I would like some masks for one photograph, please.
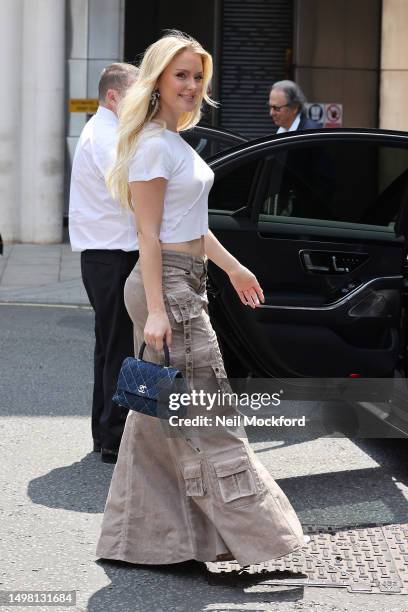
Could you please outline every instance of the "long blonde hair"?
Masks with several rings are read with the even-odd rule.
[[[124,207],[133,209],[128,184],[128,171],[130,162],[137,148],[140,135],[145,125],[153,119],[159,109],[159,101],[152,102],[152,94],[160,76],[176,55],[185,50],[190,50],[200,55],[202,59],[203,69],[203,82],[202,93],[193,111],[182,113],[177,126],[178,131],[186,130],[197,124],[201,116],[201,107],[203,99],[212,106],[218,105],[210,97],[207,92],[213,71],[212,57],[196,40],[183,33],[173,30],[147,48],[139,67],[139,73],[136,81],[129,89],[120,106],[119,117],[117,152],[115,164],[108,174],[107,183],[113,197],[119,200]]]

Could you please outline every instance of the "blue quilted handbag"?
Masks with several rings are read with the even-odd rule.
[[[138,358],[128,357],[123,361],[118,377],[117,388],[112,400],[117,404],[125,408],[151,416],[166,420],[171,416],[183,416],[187,409],[183,406],[173,409],[169,407],[169,394],[179,394],[188,392],[186,381],[179,370],[170,366],[170,359],[168,347],[164,342],[165,366],[143,360],[143,355],[146,345],[144,341],[140,348]]]

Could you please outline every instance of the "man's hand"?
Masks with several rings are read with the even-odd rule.
[[[264,303],[264,294],[254,274],[248,269],[240,264],[228,273],[230,281],[237,293],[241,301],[244,305],[248,305],[252,308],[256,308],[260,303]]]

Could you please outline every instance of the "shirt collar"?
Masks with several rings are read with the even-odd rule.
[[[114,112],[107,108],[99,105],[97,110],[96,115],[108,121],[113,122],[116,124],[118,123],[118,118]]]
[[[298,113],[295,118],[290,127],[288,131],[285,127],[279,127],[279,128],[276,133],[284,133],[289,131],[289,132],[297,130],[300,123],[300,113]]]

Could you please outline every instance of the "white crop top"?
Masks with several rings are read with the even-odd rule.
[[[214,181],[214,174],[210,168],[189,144],[177,133],[167,130],[163,130],[158,124],[148,123],[141,135],[136,152],[129,165],[129,182],[136,181],[148,181],[161,176],[168,181],[165,193],[162,222],[160,232],[160,240],[164,243],[174,243],[188,241],[198,238],[208,233],[208,195]]]

